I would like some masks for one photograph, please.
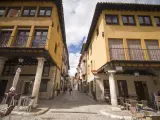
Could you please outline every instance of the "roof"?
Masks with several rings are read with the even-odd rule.
[[[85,43],[83,43],[81,50],[81,52],[79,53],[83,54],[85,46]]]
[[[100,3],[97,3],[95,10],[95,11],[92,21],[89,32],[87,39],[86,46],[85,45],[85,50],[88,50],[89,45],[91,41],[93,33],[97,24],[98,20],[99,17],[103,10],[112,10],[127,11],[153,11],[153,12],[155,11],[159,12],[160,10],[160,5],[150,4],[139,4],[135,3],[137,4],[133,3],[115,3],[104,2]]]

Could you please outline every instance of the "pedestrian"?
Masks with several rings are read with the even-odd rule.
[[[70,87],[69,89],[70,95],[72,92],[72,87]]]

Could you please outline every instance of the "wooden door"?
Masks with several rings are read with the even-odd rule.
[[[135,85],[136,92],[137,94],[138,100],[146,100],[145,95],[144,89],[142,81],[134,81]]]
[[[124,97],[128,97],[128,88],[126,80],[119,80],[117,81],[118,83],[119,96]]]

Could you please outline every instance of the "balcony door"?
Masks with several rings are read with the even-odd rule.
[[[48,32],[48,30],[36,30],[35,33],[34,39],[32,43],[32,47],[44,48],[46,43]]]
[[[142,49],[141,42],[140,40],[129,40],[127,41],[128,45],[129,55],[131,60],[144,60],[144,54]]]
[[[110,59],[113,60],[125,60],[125,55],[123,45],[123,41],[120,39],[109,39],[109,45]]]
[[[14,44],[13,46],[18,47],[26,47],[27,42],[29,35],[29,30],[19,30]]]
[[[145,41],[148,52],[149,59],[152,60],[160,60],[160,52],[158,40],[147,40]]]
[[[0,38],[0,47],[8,47],[8,42],[11,36],[12,31],[1,31]]]

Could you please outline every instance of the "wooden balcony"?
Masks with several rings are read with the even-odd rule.
[[[109,50],[110,58],[111,62],[113,60],[124,60],[139,61],[160,61],[160,49],[133,49],[127,48],[129,49],[119,48],[112,48],[110,49]]]

